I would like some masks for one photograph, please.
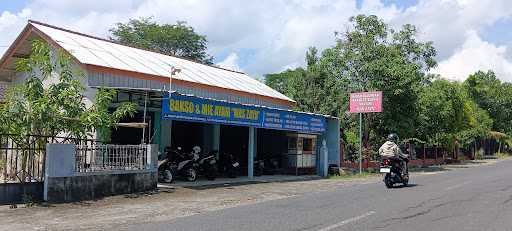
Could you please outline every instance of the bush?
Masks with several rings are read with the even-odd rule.
[[[36,204],[35,203],[33,196],[28,194],[23,194],[22,198],[22,202],[24,203],[27,208],[32,207]]]
[[[499,152],[501,153],[497,153],[496,155],[498,159],[504,159],[512,156],[512,153],[504,152]]]
[[[483,159],[483,155],[484,151],[483,149],[480,149],[476,151],[475,156],[475,160],[479,160]]]

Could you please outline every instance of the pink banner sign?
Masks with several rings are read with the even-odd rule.
[[[382,92],[380,91],[375,91],[373,92],[365,92],[351,93],[350,96],[350,102],[349,106],[350,108],[350,113],[363,113],[378,112],[382,112]]]

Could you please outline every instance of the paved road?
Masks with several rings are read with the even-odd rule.
[[[161,223],[144,224],[126,227],[118,227],[122,230],[233,230],[306,230],[319,231],[342,230],[413,230],[417,231],[448,230],[512,230],[512,160],[507,160],[496,164],[450,171],[441,174],[417,176],[411,179],[412,187],[392,189],[386,189],[382,182],[343,188],[336,188],[331,191],[312,193],[298,197],[266,202],[181,218]]]

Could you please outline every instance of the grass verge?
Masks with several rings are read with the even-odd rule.
[[[373,172],[369,172],[365,171],[360,174],[358,173],[349,173],[338,175],[332,175],[327,178],[329,179],[352,179],[367,178],[371,177],[380,176],[380,173]]]
[[[512,153],[508,153],[503,152],[499,153],[496,153],[497,158],[500,159],[504,159],[512,157]]]

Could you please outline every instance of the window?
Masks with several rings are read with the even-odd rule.
[[[288,137],[288,149],[291,150],[297,150],[297,139],[299,138],[295,137]]]
[[[313,139],[307,138],[303,138],[303,151],[313,151]]]

